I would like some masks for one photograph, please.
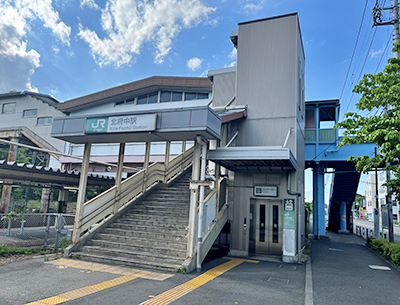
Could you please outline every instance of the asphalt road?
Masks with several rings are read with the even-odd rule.
[[[311,253],[312,275],[314,294],[314,304],[329,305],[345,304],[360,305],[375,304],[396,305],[400,304],[400,272],[381,258],[371,251],[364,245],[365,240],[360,237],[353,235],[341,235],[328,232],[329,240],[317,240],[312,242]]]
[[[106,305],[113,304],[124,305],[140,304],[150,300],[149,296],[158,296],[165,292],[171,291],[170,296],[176,296],[176,288],[194,279],[206,279],[205,283],[173,301],[173,304],[208,304],[229,305],[240,304],[247,305],[276,304],[295,305],[304,303],[305,295],[304,289],[305,283],[305,264],[300,265],[258,260],[258,263],[244,262],[209,281],[208,277],[214,273],[211,271],[210,275],[206,272],[231,260],[227,258],[219,258],[204,264],[204,271],[187,274],[174,274],[165,280],[157,280],[149,278],[135,278],[126,282],[106,289],[102,289],[90,294],[86,294],[94,285],[103,286],[110,281],[117,280],[125,275],[108,272],[107,268],[96,270],[69,267],[60,259],[61,266],[54,265],[58,261],[45,262],[41,259],[16,263],[0,267],[0,279],[1,283],[0,296],[0,305],[16,305],[39,301],[33,304],[59,304],[51,302],[40,302],[40,300],[56,296],[62,296],[72,291],[77,297],[68,301],[67,304],[87,304]],[[156,304],[168,304],[166,301]]]

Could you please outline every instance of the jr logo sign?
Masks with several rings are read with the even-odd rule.
[[[108,118],[88,118],[86,122],[85,132],[86,134],[91,133],[107,133],[108,122]]]

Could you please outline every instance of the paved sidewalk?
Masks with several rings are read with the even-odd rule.
[[[313,240],[311,248],[311,260],[314,304],[319,305],[327,305],[350,304],[354,305],[381,304],[400,304],[400,272],[381,258],[371,251],[364,245],[365,240],[355,235],[343,235],[327,232],[328,240]]]

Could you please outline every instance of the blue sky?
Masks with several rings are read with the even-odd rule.
[[[389,26],[373,28],[371,13],[376,1],[346,0],[328,1],[322,0],[139,0],[0,0],[0,93],[15,90],[29,90],[52,95],[61,102],[73,98],[154,75],[205,76],[209,70],[235,65],[236,58],[229,37],[232,30],[236,29],[239,22],[298,12],[306,56],[306,100],[341,98],[342,106],[341,112],[354,111],[357,97],[352,95],[351,89],[363,74],[382,70],[391,52],[391,45],[386,48],[393,29]],[[359,39],[350,70],[349,68],[357,36]],[[389,6],[391,1],[380,0],[379,3]],[[363,25],[359,31],[364,9],[365,13]],[[389,18],[389,11],[384,14]]]

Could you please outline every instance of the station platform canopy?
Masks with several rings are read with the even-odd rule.
[[[297,170],[298,167],[297,162],[290,150],[291,149],[278,147],[259,146],[257,147],[230,147],[216,148],[218,149],[208,151],[207,159],[216,163],[232,171],[237,171],[280,170],[289,170],[287,171]]]
[[[220,138],[221,126],[221,117],[206,105],[182,107],[176,108],[159,108],[158,105],[149,105],[149,110],[134,111],[122,113],[104,114],[99,114],[87,116],[74,116],[55,118],[53,124],[51,135],[56,138],[76,144],[95,143],[117,143],[140,142],[183,141],[194,141],[197,135],[209,140]]]
[[[7,162],[4,160],[0,160],[0,177],[6,181],[13,182],[13,184],[30,183],[37,186],[51,186],[74,187],[78,187],[80,178],[80,172],[55,169],[48,167],[37,166],[13,162]],[[115,184],[115,178],[96,174],[88,174],[88,185],[95,186],[111,186]]]

